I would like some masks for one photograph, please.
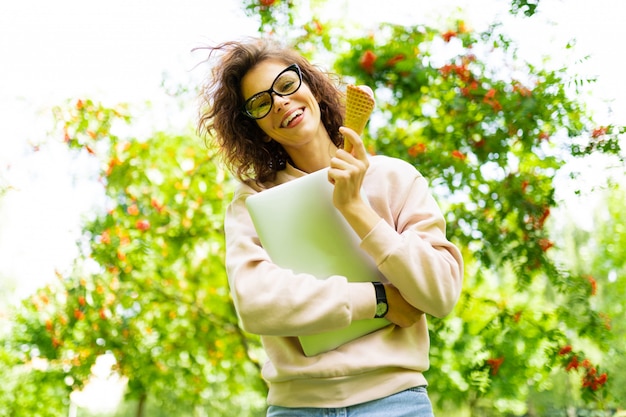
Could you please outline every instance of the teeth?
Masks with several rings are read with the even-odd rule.
[[[290,122],[297,117],[303,114],[303,111],[300,109],[295,111],[291,114],[283,121],[282,126],[283,127],[287,127]]]

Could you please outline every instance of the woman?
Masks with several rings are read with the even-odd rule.
[[[342,93],[329,77],[294,51],[267,41],[254,40],[247,42],[229,42],[213,48],[212,53],[222,54],[203,93],[204,104],[199,129],[215,138],[227,165],[241,181],[229,206],[225,217],[226,265],[232,295],[243,329],[261,335],[268,358],[262,374],[269,384],[268,416],[322,416],[335,411],[356,416],[433,416],[423,373],[429,367],[429,342],[426,313],[440,318],[451,311],[460,296],[463,271],[460,251],[446,239],[444,219],[428,188],[426,180],[409,164],[401,160],[382,156],[369,156],[359,135],[343,125]],[[328,181],[334,184],[333,203],[361,239],[360,245],[372,258],[385,279],[383,283],[352,283],[340,275],[321,280],[306,274],[297,274],[273,264],[261,245],[244,203],[247,196],[328,167]],[[303,354],[296,336],[342,328],[357,320],[384,316],[392,325],[331,350],[309,358]],[[353,144],[351,153],[341,149],[345,139]]]

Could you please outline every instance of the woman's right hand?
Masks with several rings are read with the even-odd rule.
[[[384,284],[385,288],[388,306],[388,311],[385,318],[391,322],[403,328],[411,326],[421,319],[424,313],[411,305],[404,299],[397,288],[391,284]]]

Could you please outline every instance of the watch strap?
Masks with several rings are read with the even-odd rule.
[[[388,310],[388,305],[385,288],[383,284],[379,282],[373,282],[372,284],[374,285],[376,297],[376,313],[375,318],[381,318],[385,316]]]

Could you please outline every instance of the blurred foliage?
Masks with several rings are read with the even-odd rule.
[[[536,13],[540,3],[540,0],[511,0],[511,5],[510,12],[515,15],[519,14],[521,11],[525,16],[530,17]]]
[[[626,191],[623,184],[613,184],[608,188],[598,193],[593,216],[589,228],[578,227],[579,220],[570,217],[561,227],[559,231],[565,243],[563,257],[570,260],[573,270],[584,276],[594,285],[595,293],[591,304],[602,313],[605,326],[611,329],[608,349],[602,357],[602,362],[607,369],[616,370],[626,367],[626,346],[623,342],[626,338],[626,313],[623,300],[626,289],[626,226],[626,219],[623,213],[623,206],[626,199]],[[626,399],[626,376],[620,372],[612,372],[608,389],[614,398]]]
[[[107,197],[107,208],[84,227],[84,260],[69,277],[58,274],[58,282],[41,289],[23,303],[13,325],[13,336],[6,344],[7,352],[18,352],[11,360],[29,367],[35,362],[45,364],[47,378],[56,378],[66,393],[82,388],[89,378],[96,358],[108,352],[116,358],[115,371],[128,378],[127,397],[150,402],[164,412],[177,415],[184,409],[191,415],[205,415],[202,409],[211,410],[210,416],[233,415],[235,405],[240,408],[235,414],[250,415],[263,405],[264,383],[260,380],[258,362],[248,359],[259,346],[258,338],[242,334],[230,300],[223,263],[224,252],[222,219],[229,183],[202,141],[192,134],[180,135],[157,133],[143,140],[115,136],[116,124],[132,123],[125,107],[109,108],[89,100],[78,100],[70,106],[59,107],[55,112],[61,133],[70,149],[91,154],[101,162],[101,180]],[[17,403],[8,416],[34,415]],[[42,415],[58,415],[58,408],[49,407]],[[249,399],[251,391],[259,393]]]
[[[595,231],[577,236],[575,250],[568,246],[567,228],[557,234],[548,227],[557,208],[555,177],[569,159],[601,155],[623,171],[623,126],[597,126],[571,91],[585,82],[571,78],[565,70],[548,71],[520,62],[511,43],[496,25],[483,33],[470,32],[461,20],[444,32],[425,26],[406,27],[388,24],[348,39],[340,22],[322,22],[314,13],[327,2],[311,1],[311,18],[301,27],[294,26],[298,3],[290,0],[245,0],[242,7],[258,20],[261,34],[289,40],[311,59],[332,57],[333,71],[345,76],[345,82],[371,85],[377,95],[377,108],[364,138],[372,153],[381,153],[407,160],[426,176],[447,217],[449,237],[462,248],[466,263],[465,291],[454,313],[443,320],[431,319],[432,367],[427,374],[438,408],[450,411],[468,404],[474,415],[541,415],[541,395],[552,392],[568,399],[564,405],[601,409],[625,403],[622,380],[624,321],[624,234],[610,219],[620,219],[624,193],[611,196]],[[258,373],[264,356],[258,338],[241,332],[229,295],[223,263],[224,252],[222,222],[232,184],[213,154],[193,132],[156,132],[143,139],[118,133],[134,121],[124,105],[111,108],[89,100],[75,100],[54,110],[59,135],[73,152],[90,154],[98,164],[107,206],[86,224],[76,269],[27,299],[15,310],[10,334],[3,338],[0,354],[0,379],[7,381],[0,394],[0,416],[54,416],[66,413],[70,393],[86,386],[97,358],[110,353],[117,359],[112,371],[128,378],[127,401],[117,415],[264,416],[265,386]],[[512,10],[536,11],[529,2],[512,2]],[[571,250],[560,262],[555,255]],[[580,258],[581,246],[589,256]]]

